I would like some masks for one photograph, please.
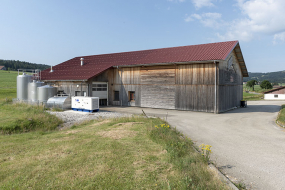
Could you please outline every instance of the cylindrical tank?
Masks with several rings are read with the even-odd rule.
[[[63,109],[70,109],[71,107],[71,100],[69,96],[54,96],[56,97],[52,97],[48,99],[47,104],[48,107],[55,107]]]
[[[57,88],[54,87],[49,85],[44,85],[46,86],[37,87],[37,91],[38,99],[39,102],[47,102],[48,99],[56,95],[57,91]]]
[[[33,82],[28,84],[28,100],[32,100],[30,101],[35,102],[38,100],[37,92],[37,88],[44,85],[44,82],[40,82],[40,81],[33,80]]]
[[[32,80],[32,76],[30,75],[26,75],[24,72],[22,75],[18,75],[17,78],[17,99],[20,100],[27,100],[28,98],[28,85]]]

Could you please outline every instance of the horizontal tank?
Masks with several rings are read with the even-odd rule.
[[[47,104],[48,107],[52,107],[64,109],[70,109],[71,107],[71,98],[68,96],[54,96],[56,97],[52,97],[48,99]]]
[[[24,72],[22,75],[18,75],[17,78],[17,99],[20,100],[28,100],[28,85],[31,81],[32,83],[32,76],[30,75],[26,75]]]
[[[28,100],[33,101],[31,102],[36,102],[38,100],[37,89],[39,87],[44,85],[44,82],[37,81],[33,80],[33,82],[29,83],[28,86]]]
[[[44,85],[46,86],[37,87],[37,93],[38,101],[41,102],[47,102],[48,99],[56,95],[57,93],[57,88],[54,87],[49,85]]]

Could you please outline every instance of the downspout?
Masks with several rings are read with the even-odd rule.
[[[109,104],[109,83],[107,81],[107,107]]]
[[[214,113],[217,114],[217,63],[218,62],[214,61],[215,67],[215,101],[214,105],[215,103],[214,108]]]
[[[82,81],[81,84],[81,94],[80,92],[81,96],[83,96],[82,91],[82,83],[85,81]]]
[[[123,92],[123,87],[122,76],[122,72],[123,72],[121,68],[121,85],[120,92]],[[122,103],[123,99],[123,93],[119,93],[121,96],[121,106],[123,106],[123,101]],[[120,71],[119,67],[118,68]]]
[[[122,92],[122,69],[121,71],[121,85],[120,89],[119,93],[119,97],[121,97],[120,99],[120,103],[122,107],[122,94],[120,92]],[[120,70],[119,66],[116,66],[117,70],[118,68],[118,72],[119,74]]]

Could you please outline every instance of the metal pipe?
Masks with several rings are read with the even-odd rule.
[[[214,109],[214,113],[217,114],[217,65],[216,61],[214,61],[215,67],[215,102]]]
[[[109,83],[107,81],[107,107],[109,104]]]
[[[82,86],[83,80],[81,83],[81,94],[80,92],[81,96],[83,96],[82,91]]]

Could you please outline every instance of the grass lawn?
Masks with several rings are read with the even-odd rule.
[[[5,134],[20,133],[37,130],[38,131],[50,131],[56,129],[63,122],[53,115],[49,114],[50,113],[45,112],[44,108],[40,106],[34,106],[21,103],[15,104],[10,103],[12,102],[7,102],[2,100],[0,103],[0,134]]]
[[[285,105],[282,105],[282,107],[280,111],[279,115],[277,119],[278,123],[279,123],[284,126],[285,126]]]
[[[262,99],[264,96],[264,94],[255,94],[243,92],[243,100],[251,101],[258,100],[262,100]]]
[[[207,163],[203,157],[192,148],[192,142],[173,129],[166,127],[159,127],[164,122],[159,119],[148,119],[140,117],[133,117],[108,120],[94,121],[67,130],[44,133],[33,132],[21,134],[5,135],[0,135],[0,165],[1,169],[0,176],[0,189],[84,189],[196,189],[228,189],[216,176],[207,169]]]
[[[7,71],[0,70],[0,101],[1,99],[10,98],[15,98],[17,97],[16,90],[16,84],[18,72],[14,71],[10,71],[10,73]]]

